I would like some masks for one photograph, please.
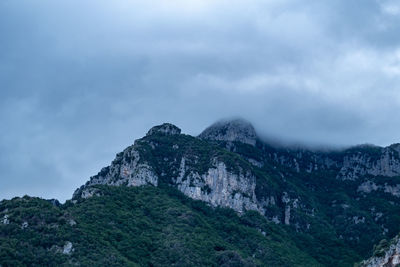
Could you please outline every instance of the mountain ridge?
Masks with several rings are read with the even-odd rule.
[[[400,145],[396,144],[386,147],[369,146],[364,145],[352,147],[343,150],[325,151],[313,151],[302,148],[277,147],[262,141],[251,124],[242,120],[216,122],[197,137],[183,134],[177,126],[167,123],[152,127],[143,138],[137,140],[117,155],[110,165],[104,168],[74,192],[72,199],[65,204],[69,207],[97,201],[107,196],[107,185],[116,188],[140,188],[153,187],[162,190],[176,190],[186,197],[195,201],[200,201],[215,210],[226,208],[233,210],[240,218],[254,211],[266,221],[262,224],[274,225],[283,231],[290,231],[289,238],[295,247],[323,266],[349,266],[370,256],[374,245],[383,239],[393,238],[400,230]],[[13,217],[3,210],[3,225],[9,224]],[[66,249],[71,249],[70,244],[65,243]],[[324,248],[329,248],[332,252],[328,253]]]

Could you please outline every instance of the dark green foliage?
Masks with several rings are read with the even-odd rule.
[[[46,201],[36,198],[15,199],[1,202],[0,209],[3,214],[8,213],[10,220],[10,225],[0,225],[0,263],[4,266],[31,265],[41,266],[79,263],[84,266],[101,266],[105,265],[122,266],[259,266],[320,266],[315,260],[297,248],[286,230],[268,222],[257,213],[251,212],[241,217],[229,209],[213,209],[201,202],[192,200],[170,187],[157,188],[148,186],[136,188],[99,186],[102,196],[85,199],[80,199],[75,205],[70,201],[60,207],[53,206]],[[74,250],[69,256],[56,251],[55,246],[62,247],[66,241],[72,242]],[[21,229],[21,224],[24,220],[30,224],[26,229]],[[72,218],[77,224],[71,226],[68,222]]]
[[[382,239],[377,246],[374,246],[374,251],[373,255],[377,257],[381,257],[385,255],[385,250],[388,249],[389,245],[389,243],[386,239]]]

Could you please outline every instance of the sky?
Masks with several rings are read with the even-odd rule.
[[[216,120],[232,116],[245,118],[253,123],[260,135],[307,144],[342,146],[369,143],[385,146],[400,141],[400,2],[388,0],[202,0],[112,0],[40,0],[0,0],[0,199],[27,195],[64,200],[71,198],[73,191],[111,162],[117,153],[144,135],[152,126],[168,121],[180,127],[184,133],[196,135]]]

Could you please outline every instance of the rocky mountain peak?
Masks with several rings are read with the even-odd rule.
[[[245,120],[241,119],[236,119],[232,120],[222,120],[215,123],[209,127],[204,130],[199,136],[199,137],[203,139],[225,141],[236,141],[248,144],[255,146],[257,138],[257,135],[254,128],[251,123]]]
[[[164,123],[164,124],[152,127],[147,133],[146,136],[157,134],[162,133],[160,134],[169,135],[178,135],[181,133],[181,129],[174,125],[169,123]]]

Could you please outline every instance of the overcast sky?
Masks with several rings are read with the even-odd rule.
[[[165,122],[175,123],[186,133],[196,135],[215,120],[232,116],[239,116],[250,120],[261,134],[286,140],[317,144],[340,145],[372,143],[384,146],[400,141],[400,2],[381,0],[297,0],[145,0],[141,1],[105,0],[0,0],[0,199],[26,194],[63,200],[71,197],[74,190],[111,162],[115,154],[145,134],[151,126]]]

